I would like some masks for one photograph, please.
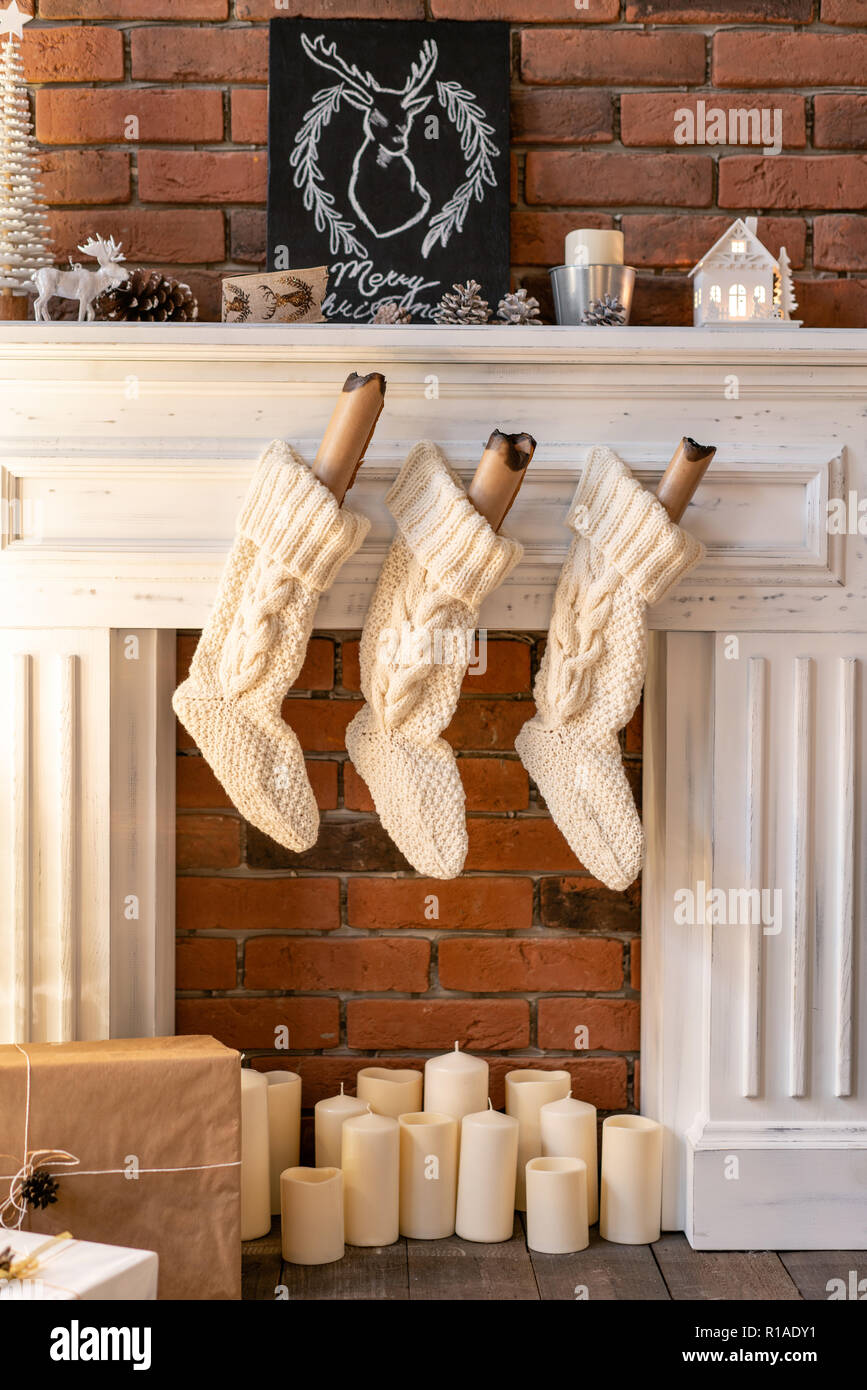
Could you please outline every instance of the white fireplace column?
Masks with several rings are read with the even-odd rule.
[[[319,607],[319,628],[359,628],[392,530],[382,498],[411,443],[434,437],[467,478],[492,427],[531,431],[541,443],[507,527],[525,543],[525,559],[481,614],[490,629],[544,629],[569,536],[563,521],[588,446],[609,443],[651,488],[683,432],[719,448],[685,523],[708,544],[707,562],[651,613],[643,799],[648,852],[643,889],[641,1109],[666,1125],[664,1223],[704,1248],[867,1247],[867,970],[864,965],[866,561],[856,502],[867,495],[867,348],[860,333],[667,330],[354,328],[44,324],[0,326],[2,548],[0,560],[0,814],[0,1040],[167,1033],[173,1029],[174,631],[203,625],[248,479],[263,443],[282,434],[311,458],[347,372],[383,369],[389,381],[385,410],[352,498],[372,519],[370,538]],[[828,534],[827,502],[855,495],[851,534]],[[738,918],[752,892],[768,910],[767,922]],[[708,894],[723,892],[724,920],[710,921]]]

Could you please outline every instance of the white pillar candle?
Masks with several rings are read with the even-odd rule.
[[[395,1119],[369,1112],[345,1120],[342,1134],[343,1146],[345,1239],[347,1244],[359,1246],[387,1246],[399,1238],[399,1126]]]
[[[336,1167],[315,1168],[292,1166],[281,1173],[282,1255],[287,1262],[302,1265],[316,1265],[334,1262],[344,1257],[344,1237],[343,1173]]]
[[[572,1081],[568,1072],[561,1070],[526,1069],[508,1072],[505,1079],[506,1112],[519,1120],[519,1140],[516,1203],[517,1210],[525,1210],[526,1204],[525,1167],[529,1160],[542,1155],[540,1112],[542,1105],[569,1096]]]
[[[272,1215],[281,1212],[281,1198],[280,1175],[286,1169],[299,1165],[300,1149],[301,1102],[302,1083],[300,1076],[293,1072],[275,1070],[264,1074],[268,1087],[267,1093],[269,1136],[270,1194]]]
[[[455,1042],[454,1051],[431,1058],[425,1063],[424,1082],[424,1110],[452,1115],[460,1123],[465,1115],[484,1111],[487,1105],[489,1089],[489,1066],[485,1060],[460,1051],[459,1043]]]
[[[587,1199],[587,1169],[583,1160],[569,1157],[539,1157],[528,1161],[526,1171],[527,1213],[527,1242],[529,1249],[542,1253],[559,1254],[573,1253],[586,1248],[589,1242]]]
[[[241,1073],[241,1241],[256,1239],[270,1232],[271,1218],[267,1084],[265,1074],[243,1067]]]
[[[342,1128],[345,1120],[352,1116],[356,1116],[367,1112],[367,1105],[355,1097],[345,1095],[342,1082],[339,1095],[321,1100],[314,1106],[315,1159],[317,1167],[341,1167],[341,1150]]]
[[[659,1123],[639,1115],[617,1115],[606,1118],[603,1123],[600,1205],[600,1235],[611,1242],[629,1244],[648,1244],[660,1237],[662,1174],[662,1128]]]
[[[518,1119],[490,1109],[464,1116],[461,1127],[459,1172],[456,1219],[456,1234],[463,1239],[483,1243],[493,1243],[511,1239],[514,1229],[519,1130]]]
[[[609,265],[624,265],[624,234],[616,230],[578,229],[567,234],[565,241],[565,264],[588,265],[596,264]]]
[[[458,1122],[452,1115],[433,1112],[406,1113],[399,1118],[400,1140],[399,1224],[400,1235],[417,1239],[440,1239],[454,1234],[457,1184],[458,1152]]]
[[[420,1070],[370,1067],[359,1070],[357,1077],[357,1097],[375,1113],[397,1119],[402,1113],[421,1111],[423,1078]]]
[[[594,1105],[571,1098],[571,1092],[569,1097],[543,1105],[540,1111],[540,1125],[543,1156],[580,1158],[585,1162],[587,1170],[587,1191],[588,1221],[592,1226],[598,1219],[597,1111]]]

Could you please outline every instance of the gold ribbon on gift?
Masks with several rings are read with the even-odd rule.
[[[40,1245],[34,1250],[15,1259],[11,1246],[4,1251],[0,1251],[0,1283],[7,1281],[22,1281],[33,1279],[51,1256],[48,1252],[59,1253],[59,1245],[73,1238],[71,1232],[63,1232]],[[8,1264],[4,1257],[9,1256]]]

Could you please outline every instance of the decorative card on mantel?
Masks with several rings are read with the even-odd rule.
[[[273,20],[270,30],[268,269],[327,263],[331,274],[322,310],[328,320],[370,322],[379,306],[393,300],[410,309],[415,322],[431,321],[439,299],[456,281],[479,280],[486,298],[494,303],[509,287],[509,30],[504,23]]]

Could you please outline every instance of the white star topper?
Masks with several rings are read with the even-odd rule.
[[[16,37],[20,40],[23,36],[23,26],[32,20],[33,16],[22,12],[19,8],[16,0],[12,0],[6,10],[0,11],[0,36],[7,34]]]

